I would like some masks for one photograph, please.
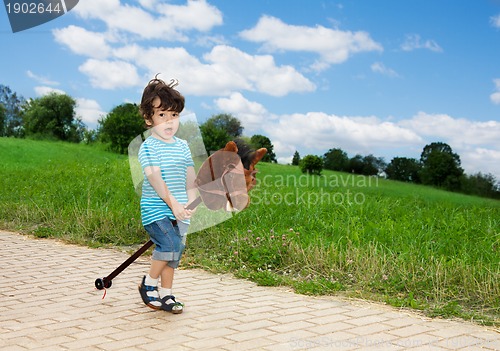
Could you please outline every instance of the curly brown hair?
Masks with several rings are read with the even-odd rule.
[[[175,111],[179,113],[184,109],[185,103],[185,97],[172,87],[176,85],[176,80],[172,80],[171,84],[166,84],[163,80],[159,79],[157,74],[154,79],[150,80],[144,90],[139,108],[144,120],[152,123],[152,117],[154,114],[154,108],[160,108],[166,110]],[[157,96],[160,100],[160,106],[153,106],[153,101]]]

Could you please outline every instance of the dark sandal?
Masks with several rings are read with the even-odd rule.
[[[179,314],[183,312],[183,310],[184,304],[176,301],[174,296],[172,295],[168,295],[161,299],[162,304],[161,309],[165,311],[171,312],[174,314]]]
[[[149,297],[148,292],[155,291],[157,292],[158,288],[155,286],[151,286],[145,285],[145,282],[146,276],[144,276],[142,281],[140,285],[138,287],[141,297],[144,303],[149,307],[156,310],[160,310],[162,308],[163,304],[162,300],[159,297],[158,293],[156,293],[156,296],[150,296]],[[153,302],[157,302],[154,305]]]

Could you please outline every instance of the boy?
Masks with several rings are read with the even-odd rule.
[[[174,313],[182,313],[184,305],[176,300],[172,292],[174,271],[178,266],[185,245],[189,219],[194,212],[186,209],[185,205],[195,199],[196,195],[194,183],[195,177],[194,164],[187,142],[175,136],[179,126],[179,114],[184,108],[184,97],[170,85],[155,77],[145,88],[141,99],[140,110],[147,127],[152,129],[151,135],[142,144],[139,151],[139,159],[144,175],[141,202],[141,212],[142,222],[151,239],[155,244],[149,274],[144,276],[139,287],[140,294],[144,303],[151,308],[158,310],[160,309]],[[162,285],[157,288],[159,279]]]

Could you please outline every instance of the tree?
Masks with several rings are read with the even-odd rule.
[[[379,159],[374,156],[371,154],[363,157],[363,167],[361,170],[361,174],[368,175],[377,175],[379,172],[380,167],[379,166]]]
[[[144,131],[144,125],[145,123],[139,111],[139,107],[135,104],[129,103],[124,103],[113,108],[108,115],[98,121],[99,125],[98,132],[98,136],[100,140],[106,143],[109,143],[109,150],[123,154],[126,154],[128,150],[128,146],[133,139]]]
[[[21,110],[26,101],[23,97],[18,97],[16,93],[13,93],[9,87],[0,84],[0,136],[22,136],[22,114]]]
[[[83,132],[83,137],[81,141],[85,144],[91,144],[98,140],[97,130],[90,130],[86,128],[85,129]]]
[[[267,153],[266,154],[261,161],[266,162],[270,162],[277,163],[276,155],[275,154],[273,150],[274,147],[268,137],[261,135],[253,135],[250,140],[252,145],[257,149],[261,148],[265,148],[267,149]]]
[[[3,104],[0,104],[0,136],[5,136],[5,131],[6,115],[6,109]]]
[[[364,165],[363,158],[363,156],[359,154],[356,154],[355,156],[350,159],[349,158],[348,168],[350,171],[351,172],[357,174],[362,174]]]
[[[205,123],[199,126],[208,155],[224,147],[228,141],[233,140],[241,136],[243,129],[239,120],[234,116],[227,114],[221,114],[210,117]]]
[[[420,174],[421,179],[423,184],[436,186],[451,190],[458,190],[460,187],[460,180],[464,172],[460,165],[461,164],[459,155],[453,152],[451,147],[447,144],[442,142],[434,142],[425,146],[422,152],[420,160],[422,167]]]
[[[496,198],[500,198],[500,187],[495,177],[491,174],[483,174],[480,172],[472,175],[464,175],[461,180],[461,191],[467,194],[476,195],[486,197]]]
[[[51,93],[42,97],[30,100],[25,104],[22,116],[25,135],[46,138],[53,138],[59,140],[77,142],[82,141],[84,126],[80,119],[75,118],[75,109],[76,101],[71,97],[65,94]]]
[[[292,165],[298,166],[301,160],[300,156],[298,151],[295,151],[295,152],[292,159]]]
[[[349,171],[349,160],[348,156],[346,152],[339,148],[335,148],[327,151],[324,155],[324,165],[325,169],[344,172]]]
[[[385,169],[388,179],[407,182],[420,183],[420,177],[421,165],[419,161],[413,158],[399,157],[394,157]]]
[[[315,174],[320,175],[323,168],[323,161],[321,157],[314,155],[307,155],[301,160],[299,165],[302,172],[302,173]]]
[[[200,125],[200,129],[202,134],[203,141],[208,155],[224,147],[228,141],[232,139],[229,135],[226,130],[218,128],[214,125],[210,123],[208,124],[204,124]]]
[[[371,154],[367,156],[363,156],[358,154],[349,160],[347,169],[356,174],[367,175],[376,175],[383,171],[386,166],[386,164],[383,158],[379,157],[378,158]]]
[[[241,136],[243,131],[243,128],[240,121],[235,117],[230,114],[221,114],[210,117],[204,124],[212,124],[216,128],[225,130],[231,138],[237,138]]]
[[[176,136],[187,141],[192,154],[193,158],[202,157],[206,157],[206,151],[200,129],[196,121],[190,120],[185,121],[181,116],[178,132],[177,131]]]
[[[364,157],[365,166],[367,167],[366,169],[372,171],[369,173],[367,172],[364,174],[369,175],[377,175],[383,172],[387,165],[383,157],[377,157],[371,154],[368,154],[370,155]]]

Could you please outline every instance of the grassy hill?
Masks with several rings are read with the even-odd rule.
[[[285,285],[305,294],[334,294],[380,301],[396,306],[418,309],[432,316],[456,316],[488,324],[500,325],[500,202],[437,190],[432,188],[343,173],[324,171],[322,176],[303,175],[297,167],[271,164],[259,164],[258,187],[252,191],[252,204],[247,210],[216,226],[190,235],[182,266],[234,273],[263,285]],[[139,198],[134,192],[127,157],[106,152],[95,147],[63,143],[0,138],[0,228],[18,231],[41,237],[55,237],[79,244],[93,246],[125,246],[142,244],[148,239],[140,223]]]

